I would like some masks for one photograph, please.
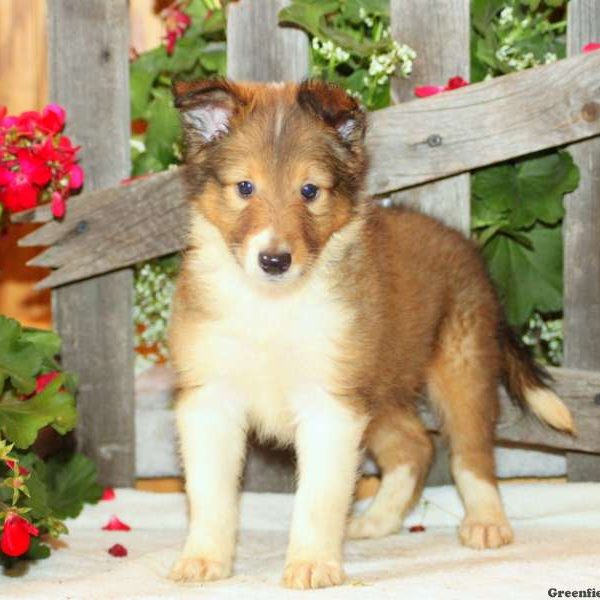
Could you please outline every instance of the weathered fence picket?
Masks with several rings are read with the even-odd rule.
[[[133,484],[135,476],[134,449],[134,360],[132,309],[133,279],[131,269],[125,269],[57,288],[53,292],[53,310],[55,325],[63,340],[62,358],[65,368],[79,374],[80,382],[78,397],[79,417],[77,436],[79,447],[97,463],[101,482],[124,486]],[[86,189],[102,189],[114,185],[129,174],[129,141],[128,0],[50,0],[48,4],[49,28],[49,60],[52,100],[65,106],[68,114],[69,132],[75,143],[84,147],[82,164],[86,172]]]
[[[394,78],[393,89],[398,100],[404,102],[414,99],[414,87],[424,85],[443,85],[451,77],[460,76],[468,81],[470,70],[470,0],[422,0],[417,3],[410,0],[391,0],[391,28],[394,39],[415,49],[417,53],[413,73],[409,79]],[[405,190],[393,195],[393,201],[412,205],[468,234],[470,227],[470,174],[463,174]],[[441,131],[431,133],[428,138],[431,145],[448,143]]]
[[[600,137],[573,145],[569,148],[581,173],[581,181],[578,189],[569,196],[566,203],[566,217],[564,223],[564,241],[565,245],[564,266],[564,333],[565,337],[564,366],[579,369],[600,370]],[[596,0],[570,0],[568,10],[568,54],[578,55],[585,44],[600,40],[600,2]],[[571,452],[567,454],[567,469],[568,479],[574,481],[600,481],[600,457],[596,455]],[[587,114],[589,119],[600,119],[600,104],[598,93],[599,85],[590,90]],[[600,420],[600,406],[595,404],[596,411]]]

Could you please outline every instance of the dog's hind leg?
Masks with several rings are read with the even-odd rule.
[[[452,473],[465,509],[465,516],[459,528],[459,537],[463,544],[476,549],[495,548],[511,542],[513,537],[511,528],[504,511],[496,483],[494,457],[494,435],[498,409],[498,346],[494,337],[488,334],[489,327],[475,327],[477,322],[475,317],[471,320],[454,320],[441,334],[437,354],[429,371],[428,386],[430,398],[441,414],[444,433],[449,437]]]
[[[431,440],[416,413],[411,409],[397,408],[375,419],[370,423],[365,436],[366,445],[382,471],[382,481],[375,498],[364,514],[352,518],[349,523],[347,533],[350,538],[370,538],[381,537],[399,531],[405,515],[420,493],[430,464],[433,452]]]

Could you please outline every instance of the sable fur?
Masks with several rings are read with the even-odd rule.
[[[497,385],[505,379],[512,394],[527,405],[531,397],[536,414],[558,428],[572,430],[569,412],[547,387],[541,370],[510,336],[503,322],[502,312],[477,248],[459,233],[415,211],[381,209],[364,194],[367,160],[364,142],[366,119],[355,100],[338,88],[316,81],[285,85],[235,84],[224,79],[181,84],[176,88],[177,104],[182,111],[188,149],[186,167],[190,191],[190,238],[174,300],[170,345],[182,397],[177,408],[192,517],[190,537],[172,576],[177,579],[212,580],[230,574],[235,532],[235,488],[243,456],[243,437],[249,428],[282,444],[295,444],[299,453],[300,481],[284,583],[292,588],[319,587],[342,582],[341,540],[361,444],[371,452],[384,473],[380,493],[368,513],[348,523],[351,537],[374,537],[400,529],[402,517],[419,494],[432,457],[431,441],[417,415],[415,402],[424,391],[441,417],[451,447],[453,473],[467,512],[458,534],[464,544],[478,548],[497,547],[513,539],[496,488],[493,457],[494,429],[498,412]],[[266,281],[257,270],[255,250],[288,249],[294,259],[289,276]],[[307,181],[320,186],[319,196],[312,203],[303,200],[298,191]],[[256,194],[250,199],[240,198],[235,185],[245,179],[256,183]],[[223,498],[213,498],[209,488],[219,484]],[[215,468],[229,483],[216,483]],[[227,523],[223,534],[211,520]]]

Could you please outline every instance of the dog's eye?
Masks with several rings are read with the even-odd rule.
[[[249,198],[254,192],[254,185],[249,181],[242,181],[237,184],[237,188],[238,192],[241,196],[245,198]]]
[[[308,183],[301,187],[301,194],[304,199],[308,201],[311,201],[315,199],[319,191],[319,189],[316,185]]]

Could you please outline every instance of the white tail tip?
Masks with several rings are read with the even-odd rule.
[[[552,390],[545,388],[532,388],[525,391],[525,399],[534,414],[541,420],[558,430],[573,434],[575,433],[575,429],[573,419],[570,411],[558,396]]]

